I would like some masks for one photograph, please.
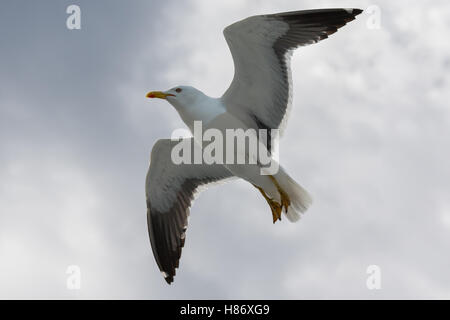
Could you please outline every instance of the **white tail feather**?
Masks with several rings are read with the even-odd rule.
[[[298,221],[300,218],[300,214],[305,212],[312,203],[312,199],[308,192],[296,182],[280,167],[279,171],[275,177],[280,186],[288,195],[290,199],[291,203],[286,214],[289,221],[294,222]]]

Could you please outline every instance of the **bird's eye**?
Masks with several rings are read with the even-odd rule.
[[[179,93],[183,90],[181,88],[177,88],[175,91],[178,93]]]

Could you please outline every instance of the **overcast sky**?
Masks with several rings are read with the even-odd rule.
[[[141,299],[174,298],[302,299],[307,298],[450,298],[450,113],[449,106],[450,78],[450,3],[445,0],[432,2],[390,1],[222,1],[106,1],[9,1],[0,3],[0,298],[137,298]],[[353,7],[365,9],[374,4],[380,9],[379,30],[366,12],[328,39],[295,52],[292,62],[294,89],[293,109],[280,148],[280,162],[314,197],[314,204],[297,224],[284,219],[273,226],[270,208],[255,188],[240,180],[206,190],[192,207],[186,243],[174,284],[168,287],[156,266],[148,240],[144,184],[151,148],[157,139],[170,137],[172,131],[185,126],[169,103],[144,98],[149,90],[164,90],[180,84],[193,85],[211,96],[221,96],[233,77],[233,62],[221,32],[225,26],[250,15],[312,8]],[[72,3],[81,7],[81,30],[66,29],[66,7]],[[381,268],[381,290],[369,290],[366,285],[367,267],[374,264]],[[81,267],[81,290],[67,290],[67,269],[71,264]]]

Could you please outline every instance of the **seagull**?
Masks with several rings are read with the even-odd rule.
[[[294,49],[324,40],[363,11],[359,9],[317,9],[252,16],[232,24],[225,28],[223,33],[233,57],[235,73],[230,86],[220,98],[213,98],[190,86],[177,86],[165,91],[151,91],[145,97],[165,99],[174,107],[192,133],[195,128],[195,122],[200,121],[208,128],[216,128],[223,131],[228,128],[236,128],[260,130],[282,130],[285,125],[292,98],[292,86],[290,66],[290,58]],[[290,177],[281,166],[275,174],[262,174],[258,170],[262,164],[185,163],[175,164],[171,159],[171,151],[180,142],[170,139],[160,139],[153,146],[150,159],[150,165],[146,180],[147,220],[150,241],[155,260],[168,285],[173,282],[185,241],[190,206],[196,195],[202,190],[213,184],[236,178],[244,179],[257,188],[271,208],[273,223],[281,219],[282,211],[291,222],[296,222],[312,203],[311,197],[308,192]],[[203,147],[202,143],[196,137],[183,138],[194,149]],[[272,149],[270,134],[265,139],[260,138],[270,153]]]

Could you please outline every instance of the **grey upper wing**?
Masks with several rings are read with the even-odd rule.
[[[221,98],[229,111],[237,116],[249,126],[255,129],[278,129],[284,120],[291,101],[292,91],[290,65],[290,54],[295,48],[315,43],[326,38],[348,22],[354,19],[363,10],[355,9],[320,9],[312,10],[289,12],[267,15],[253,16],[237,22],[224,29],[224,35],[229,46],[234,61],[235,71],[233,80],[229,88]]]
[[[180,142],[162,139],[156,142],[152,150],[150,166],[146,180],[147,214],[148,228],[151,245],[155,259],[166,281],[170,284],[175,274],[175,268],[178,268],[182,248],[184,244],[191,202],[200,186],[232,177],[231,173],[222,165],[190,164],[174,164],[171,158],[172,147]],[[186,138],[183,143],[189,142],[192,148],[199,147],[191,138]]]

